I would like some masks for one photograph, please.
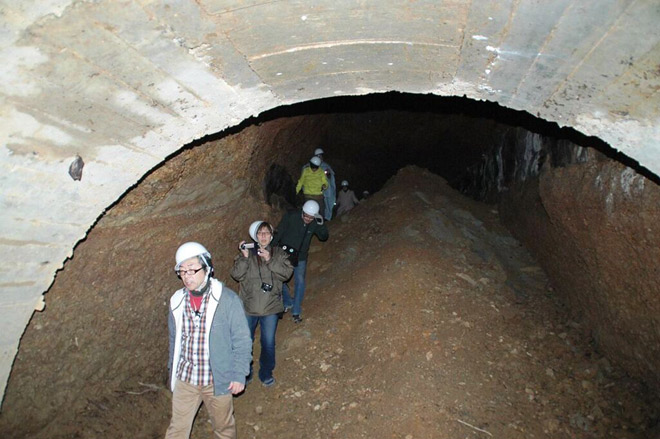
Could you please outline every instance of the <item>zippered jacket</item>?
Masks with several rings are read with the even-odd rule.
[[[273,247],[285,244],[299,251],[298,261],[306,261],[311,240],[315,234],[320,241],[325,241],[330,237],[326,224],[319,225],[315,220],[306,226],[302,218],[302,210],[289,211],[284,215],[275,232],[273,240],[271,244]]]
[[[311,167],[307,167],[302,170],[301,175],[296,187],[296,193],[299,193],[302,189],[304,195],[320,196],[324,193],[322,187],[328,188],[329,183],[324,170],[319,168],[314,172]]]
[[[252,356],[252,341],[244,310],[241,301],[234,291],[224,286],[220,281],[212,278],[208,306],[205,315],[212,376],[215,396],[229,394],[228,388],[231,382],[237,382],[245,384],[245,380],[250,371],[249,366]],[[170,385],[173,392],[176,379],[176,369],[181,353],[181,344],[183,316],[186,291],[182,288],[174,293],[170,300],[170,309],[168,321],[169,339],[169,355],[168,368],[170,375]]]
[[[231,273],[231,277],[240,283],[239,296],[242,301],[246,314],[252,316],[264,316],[279,313],[284,311],[282,296],[282,283],[290,278],[293,272],[293,268],[282,248],[269,246],[268,250],[272,252],[269,262],[264,262],[256,253],[256,249],[251,249],[247,258],[240,254],[236,257]],[[262,291],[262,282],[272,285],[272,291]]]

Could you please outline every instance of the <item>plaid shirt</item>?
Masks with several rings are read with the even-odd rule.
[[[210,295],[210,291],[206,291],[202,300],[199,313],[193,311],[190,301],[189,293],[186,294],[185,302],[185,309],[183,313],[183,317],[181,339],[181,353],[176,372],[177,378],[190,384],[200,386],[206,386],[213,383],[210,361],[209,346],[209,341],[207,335],[206,327],[213,322],[206,322],[206,313]]]

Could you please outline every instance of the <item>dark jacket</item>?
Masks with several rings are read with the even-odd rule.
[[[239,296],[243,302],[246,314],[253,316],[264,316],[279,313],[284,311],[282,296],[282,283],[291,277],[293,268],[287,257],[286,253],[279,247],[270,247],[271,259],[266,263],[257,255],[255,249],[250,250],[247,258],[240,254],[236,257],[231,273],[231,277],[240,283]],[[272,290],[267,292],[262,290],[262,282],[272,285]]]
[[[284,215],[275,232],[271,246],[277,246],[285,244],[298,250],[298,261],[306,261],[311,240],[315,234],[320,241],[328,240],[329,235],[328,230],[325,224],[320,225],[313,221],[309,224],[305,224],[302,218],[302,211],[298,210],[288,212]]]

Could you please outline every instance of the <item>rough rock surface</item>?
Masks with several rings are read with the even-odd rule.
[[[570,142],[542,136],[520,129],[515,129],[492,146],[479,164],[472,167],[470,192],[480,197],[501,200],[501,211],[504,222],[535,256],[546,271],[558,293],[570,307],[573,316],[593,338],[596,347],[634,376],[644,381],[657,393],[660,389],[660,267],[660,187],[658,177],[628,161],[627,166],[603,155],[613,155],[612,150],[580,147]]]
[[[660,282],[660,224],[660,187],[622,165],[609,161],[592,161],[588,163],[558,168],[548,168],[532,186],[538,186],[537,196],[530,196],[535,188],[517,188],[508,196],[503,211],[507,223],[534,253],[548,272],[557,291],[570,307],[573,313],[589,330],[598,348],[631,373],[643,379],[652,387],[660,389]]]
[[[658,415],[658,402],[644,400],[643,389],[593,349],[591,342],[552,291],[543,269],[499,223],[497,209],[465,199],[449,188],[441,178],[415,167],[402,170],[380,191],[345,216],[330,222],[331,241],[312,246],[302,324],[296,325],[285,315],[278,331],[277,385],[267,389],[255,382],[234,402],[240,437],[317,438],[427,438],[434,437],[579,438],[612,437],[628,439],[649,437]],[[248,169],[216,182],[189,180],[186,171],[222,160],[226,151],[209,147],[200,154],[184,153],[151,175],[100,222],[57,278],[45,313],[36,315],[27,331],[11,379],[4,412],[0,417],[0,436],[44,438],[85,437],[161,437],[168,423],[170,394],[166,388],[166,300],[179,284],[172,272],[172,253],[181,240],[196,239],[206,243],[213,253],[219,277],[227,280],[235,246],[257,211],[277,223],[278,215],[252,197]],[[193,438],[208,437],[209,424],[203,408],[193,430]],[[198,212],[176,198],[184,192],[189,199],[203,200],[208,209]],[[236,146],[231,159],[247,165],[250,148]],[[138,207],[163,214],[128,218]]]

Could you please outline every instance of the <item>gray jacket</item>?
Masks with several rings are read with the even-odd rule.
[[[209,344],[211,369],[214,387],[214,395],[222,395],[230,393],[228,389],[230,382],[245,383],[245,379],[249,372],[249,365],[252,358],[252,340],[242,304],[236,293],[215,279],[211,279],[210,297],[205,315]],[[168,321],[169,337],[169,355],[168,368],[170,375],[170,385],[173,392],[176,379],[176,370],[181,352],[181,341],[183,314],[185,307],[185,289],[180,289],[170,298],[170,309]],[[213,324],[207,324],[210,318]]]

